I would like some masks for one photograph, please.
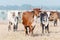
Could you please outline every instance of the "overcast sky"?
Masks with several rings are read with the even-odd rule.
[[[35,6],[42,6],[40,5],[47,6],[60,6],[60,0],[0,0],[0,5],[19,5],[20,6],[24,4],[29,4]]]

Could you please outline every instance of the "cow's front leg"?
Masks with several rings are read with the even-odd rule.
[[[44,34],[44,25],[42,23],[42,34]]]
[[[25,34],[28,35],[27,25],[26,27],[25,25]]]

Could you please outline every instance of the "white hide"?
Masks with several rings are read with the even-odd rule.
[[[17,24],[17,20],[16,17],[18,16],[12,17],[12,13],[10,11],[8,14],[8,21],[11,22],[16,25]],[[16,15],[16,14],[15,13],[15,15]]]
[[[37,21],[37,17],[35,15],[34,17],[34,21],[33,19],[32,26],[34,27],[35,26]]]

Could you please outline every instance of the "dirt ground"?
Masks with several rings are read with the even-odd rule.
[[[37,23],[35,29],[34,30],[34,34],[33,35],[35,36],[26,36],[24,30],[24,26],[20,23],[19,22],[18,31],[14,32],[13,30],[9,31],[8,30],[8,24],[0,24],[0,40],[60,40],[60,22],[58,22],[58,25],[54,27],[53,22],[51,22],[50,21],[49,26],[50,33],[48,34],[44,33],[46,34],[41,36],[42,32],[40,31],[42,31],[41,26],[39,23]]]

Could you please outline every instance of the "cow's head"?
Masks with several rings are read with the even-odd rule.
[[[49,17],[50,21],[54,21],[53,20],[58,18],[58,12],[54,11],[51,11],[50,14],[50,19]]]
[[[38,8],[34,8],[36,9],[33,9],[34,13],[34,15],[39,16],[39,14],[41,11],[40,10],[42,9]]]

